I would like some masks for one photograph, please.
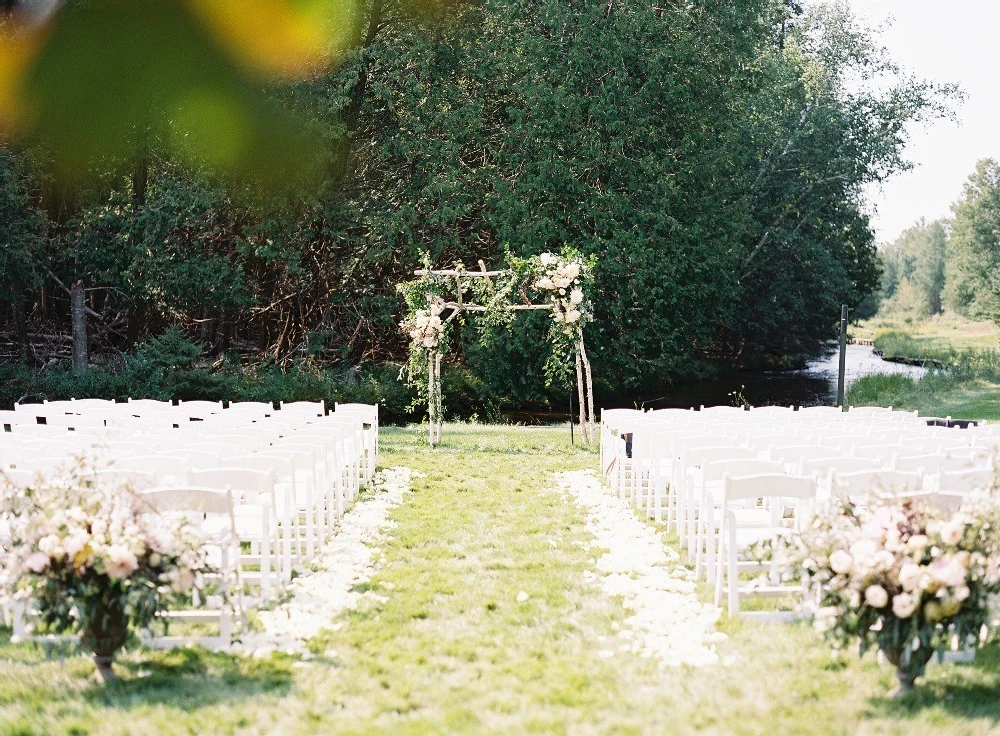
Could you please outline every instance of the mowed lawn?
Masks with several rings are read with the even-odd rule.
[[[91,683],[92,664],[80,654],[46,653],[31,645],[0,645],[0,734],[525,734],[982,734],[1000,731],[1000,652],[994,646],[981,653],[974,665],[931,665],[928,681],[915,696],[897,703],[880,697],[893,683],[892,670],[850,653],[837,661],[809,626],[722,620],[720,627],[732,637],[719,647],[725,666],[661,670],[657,662],[626,653],[600,658],[626,614],[618,601],[606,598],[583,577],[601,550],[590,550],[582,512],[550,488],[553,471],[597,466],[596,455],[570,446],[566,429],[446,426],[443,447],[429,451],[417,429],[386,429],[382,434],[383,465],[406,465],[418,471],[411,495],[392,513],[397,525],[381,548],[383,565],[365,588],[377,592],[359,609],[336,618],[333,629],[314,640],[311,657],[303,661],[281,656],[253,659],[185,650],[166,653],[131,651],[119,666],[124,682],[105,688]]]

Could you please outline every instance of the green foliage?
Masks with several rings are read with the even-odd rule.
[[[954,215],[950,245],[950,257],[947,264],[947,283],[945,298],[948,307],[965,316],[989,320],[1000,323],[1000,164],[990,159],[978,161],[976,170],[967,181],[961,197],[954,207]]]
[[[65,284],[81,278],[92,291],[100,344],[111,355],[174,323],[194,332],[215,360],[236,344],[287,369],[307,356],[336,371],[403,358],[407,348],[396,327],[404,314],[392,284],[408,280],[423,262],[498,265],[509,254],[522,260],[569,245],[594,263],[594,319],[586,337],[596,385],[625,390],[703,372],[706,361],[773,365],[817,352],[833,333],[840,303],[859,304],[877,285],[878,264],[867,218],[860,207],[862,189],[907,166],[901,150],[906,123],[939,114],[950,91],[904,76],[838,3],[801,10],[780,0],[727,3],[706,0],[664,7],[624,3],[589,5],[490,0],[452,7],[422,29],[391,22],[362,14],[361,46],[339,69],[269,90],[274,101],[311,121],[337,159],[324,167],[322,184],[294,197],[251,198],[242,188],[213,174],[212,156],[191,156],[172,127],[152,127],[129,155],[93,162],[89,187],[55,197],[37,177],[21,188],[12,223],[22,232],[45,232],[58,257],[46,260],[31,249],[33,274],[48,268]],[[474,322],[452,325],[451,354],[483,378],[485,394],[515,403],[546,399],[547,324],[519,316],[525,334],[485,335]],[[50,325],[68,325],[67,300],[48,277],[45,307],[32,312]],[[18,293],[29,305],[40,306],[39,292],[24,285]],[[33,229],[31,214],[45,211],[47,229]]]
[[[918,317],[928,317],[942,312],[942,298],[945,285],[945,266],[949,251],[948,225],[943,219],[928,223],[922,220],[906,230],[880,253],[883,269],[881,295],[884,309],[909,314]]]

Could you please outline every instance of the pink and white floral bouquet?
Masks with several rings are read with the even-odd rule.
[[[87,469],[82,462],[76,468],[22,490],[6,484],[0,474],[3,499],[0,509],[9,531],[0,560],[0,586],[10,599],[30,600],[47,632],[79,632],[82,646],[98,655],[111,658],[127,639],[130,631],[147,628],[158,611],[163,610],[175,599],[188,597],[206,573],[213,572],[202,537],[185,519],[167,518],[156,513],[140,494],[121,484],[91,486],[85,479]]]
[[[949,516],[913,498],[864,509],[842,502],[828,515],[818,517],[799,539],[799,562],[820,599],[813,623],[838,649],[859,642],[861,653],[877,645],[897,668],[901,686],[908,689],[923,670],[932,653],[955,637],[962,643],[976,643],[988,618],[989,597],[1000,589],[1000,506],[989,498],[974,499]]]
[[[410,338],[412,345],[422,350],[433,350],[439,347],[445,336],[446,325],[440,316],[443,310],[443,302],[440,298],[431,300],[427,309],[418,309],[409,317],[400,323],[400,327]]]

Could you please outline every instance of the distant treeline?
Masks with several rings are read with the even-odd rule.
[[[26,140],[0,149],[0,297],[7,359],[37,366],[69,356],[70,289],[83,284],[92,362],[110,363],[174,325],[206,347],[214,358],[282,366],[311,364],[344,372],[402,357],[406,346],[397,326],[403,307],[393,288],[429,255],[433,263],[499,264],[506,249],[525,256],[569,244],[597,258],[596,320],[587,333],[599,385],[625,388],[697,374],[708,361],[770,365],[815,353],[832,333],[841,303],[858,304],[879,286],[879,263],[860,192],[904,167],[903,130],[909,121],[941,112],[948,90],[897,75],[891,61],[839,3],[800,5],[786,0],[579,3],[568,0],[494,0],[457,6],[418,27],[401,21],[405,0],[374,0],[365,6],[361,44],[335,72],[270,90],[284,104],[308,111],[330,140],[324,179],[307,192],[263,197],[176,157],[169,130],[149,129],[129,161],[94,161],[92,178],[72,184],[52,179],[46,151]],[[544,397],[545,317],[534,314],[514,334],[481,332],[475,321],[463,326],[458,360],[484,382],[483,392],[514,403]]]
[[[884,265],[880,296],[882,308],[924,317],[936,315],[946,309],[966,317],[1000,323],[1000,165],[991,158],[979,161],[974,173],[970,175],[958,200],[952,207],[952,217],[929,222],[922,220],[904,232],[879,254]]]

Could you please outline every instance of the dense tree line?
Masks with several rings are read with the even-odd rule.
[[[483,0],[410,23],[405,0],[369,0],[361,6],[355,48],[335,71],[268,90],[283,106],[307,113],[327,141],[321,179],[306,191],[263,194],[182,155],[168,129],[145,128],[134,151],[122,160],[96,159],[86,180],[54,178],[44,146],[23,141],[0,148],[0,297],[14,354],[27,363],[48,358],[39,337],[69,332],[69,291],[78,282],[87,289],[87,319],[96,352],[124,351],[176,324],[223,356],[236,349],[280,364],[308,360],[347,367],[399,358],[406,349],[397,327],[402,305],[393,288],[429,255],[433,262],[498,263],[506,249],[524,256],[569,244],[597,258],[596,320],[590,336],[598,384],[631,387],[696,374],[709,361],[744,364],[776,363],[815,353],[831,335],[842,303],[856,304],[878,287],[879,263],[860,192],[904,167],[905,124],[940,111],[946,90],[902,76],[839,2],[805,9],[784,0],[639,3],[632,0]],[[536,314],[511,336],[486,333],[469,323],[457,356],[485,378],[495,394],[517,401],[541,395],[544,320]]]
[[[890,311],[898,311],[924,317],[930,317],[941,313],[944,305],[943,298],[950,223],[945,218],[928,223],[923,219],[904,231],[896,240],[882,249],[880,253],[883,264],[883,270],[881,291],[882,306]]]
[[[969,177],[957,202],[953,205],[951,217],[928,223],[922,220],[902,233],[895,241],[882,249],[880,255],[883,265],[881,290],[882,308],[927,317],[949,310],[966,317],[1000,322],[1000,186],[1000,165],[991,158],[979,161],[976,169]]]

